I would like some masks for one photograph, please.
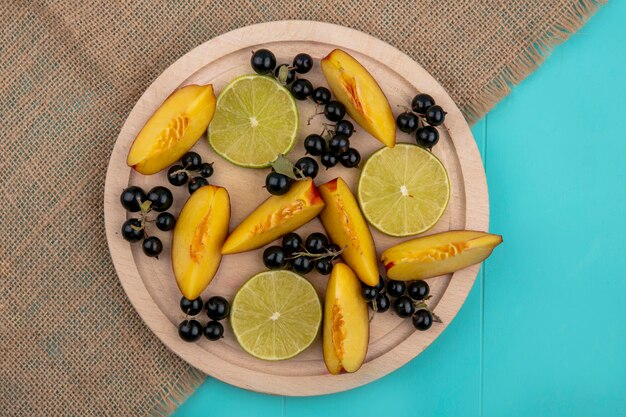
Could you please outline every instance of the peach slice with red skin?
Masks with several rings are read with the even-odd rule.
[[[317,216],[324,207],[324,203],[312,179],[308,179],[295,182],[287,193],[281,196],[271,196],[260,205],[230,233],[222,249],[222,254],[231,254],[243,252],[259,248],[305,224]]]
[[[227,234],[230,217],[230,208],[229,195],[225,188],[211,185],[207,185],[200,188],[191,195],[180,212],[174,231],[172,241],[172,264],[176,280],[181,293],[188,299],[192,300],[198,297],[211,281],[216,273],[221,261],[221,249]]]
[[[337,263],[333,269],[327,285],[325,300],[323,326],[323,351],[325,364],[329,372],[335,375],[344,372],[355,372],[360,368],[365,359],[369,341],[369,321],[367,304],[361,295],[361,285],[354,273],[348,266],[342,263]]]
[[[147,175],[157,173],[180,159],[200,138],[207,128],[214,114],[216,100],[212,85],[191,85],[180,88],[171,94],[155,112],[147,122],[134,140],[127,158],[127,164],[140,173]]]
[[[481,262],[491,254],[494,248],[502,242],[502,236],[479,231],[460,230],[445,232],[406,241],[390,248],[383,252],[381,259],[387,271],[387,275],[390,279],[401,280],[410,280],[423,279],[451,273]]]
[[[329,86],[336,99],[344,105],[349,115],[365,130],[388,147],[394,147],[396,139],[396,129],[395,120],[387,98],[376,81],[364,66],[346,52],[336,48],[327,56],[321,60],[321,68]]]
[[[376,251],[371,233],[355,198],[350,189],[343,179],[336,178],[325,184],[319,186],[319,190],[326,205],[320,214],[320,218],[324,227],[332,241],[343,249],[341,257],[352,269],[360,280],[368,285],[374,286],[378,284],[379,277]]]

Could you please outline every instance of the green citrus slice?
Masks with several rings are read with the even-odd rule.
[[[450,197],[450,187],[448,175],[441,161],[430,152],[418,146],[407,144],[398,144],[393,148],[385,147],[372,154],[366,162],[362,170],[358,185],[357,197],[364,215],[370,224],[382,232],[392,236],[408,236],[418,234],[427,230],[434,226],[444,213]]]
[[[256,168],[266,167],[281,154],[287,154],[296,142],[299,125],[299,117],[296,103],[290,92],[274,79],[267,76],[253,75],[246,75],[237,78],[227,85],[218,97],[214,117],[208,129],[208,141],[215,151],[227,160],[238,166]]]
[[[312,344],[318,333],[321,321],[321,303],[313,286],[303,277],[293,272],[282,270],[261,272],[248,280],[238,291],[232,303],[230,320],[236,339],[244,350],[256,358],[274,361],[288,359],[300,353]]]

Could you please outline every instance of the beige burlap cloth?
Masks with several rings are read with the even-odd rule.
[[[69,1],[3,0],[0,5],[0,159],[1,196],[0,201],[0,416],[132,416],[169,414],[201,381],[204,376],[170,353],[143,324],[124,294],[110,260],[104,232],[102,199],[106,166],[117,134],[133,105],[150,83],[169,65],[187,51],[221,33],[253,23],[289,18],[328,21],[365,31],[405,51],[441,81],[471,122],[479,118],[541,62],[549,48],[577,30],[602,2],[591,0],[446,0],[274,1],[231,0],[227,1]]]

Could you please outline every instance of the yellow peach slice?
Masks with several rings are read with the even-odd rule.
[[[491,254],[494,248],[502,242],[501,236],[478,231],[459,230],[445,232],[409,240],[388,249],[382,254],[381,259],[387,271],[387,276],[392,279],[399,280],[412,280],[428,278],[451,273],[483,261]]]
[[[320,216],[321,221],[331,240],[343,249],[342,258],[354,271],[360,280],[368,285],[374,286],[378,284],[379,277],[376,251],[371,233],[355,198],[350,189],[343,179],[337,178],[319,187],[319,191],[326,205]]]
[[[369,321],[367,304],[361,295],[361,285],[354,273],[348,266],[342,263],[337,263],[333,269],[327,285],[325,300],[323,327],[323,351],[325,364],[329,372],[335,375],[344,372],[355,372],[360,368],[365,359],[369,341]]]
[[[157,173],[180,159],[200,138],[206,130],[214,114],[216,100],[212,85],[188,85],[172,93],[156,111],[147,122],[134,140],[127,158],[127,164],[140,173],[147,175]]]
[[[369,133],[388,147],[394,147],[396,139],[396,129],[395,120],[387,98],[376,81],[364,66],[343,50],[335,49],[327,56],[321,60],[321,68],[331,90],[335,97],[345,106],[348,113],[355,121]]]
[[[243,252],[259,248],[287,233],[292,231],[307,223],[318,215],[325,205],[312,179],[308,179],[295,182],[286,194],[279,196],[271,196],[260,205],[230,233],[222,249],[222,254],[230,254]]]
[[[196,190],[188,199],[180,213],[174,230],[172,242],[172,264],[176,280],[181,293],[188,299],[192,300],[198,297],[211,281],[216,273],[221,260],[221,249],[227,234],[230,217],[230,208],[229,195],[225,188],[211,185],[207,185]]]

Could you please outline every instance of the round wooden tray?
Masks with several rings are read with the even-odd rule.
[[[267,362],[250,357],[238,345],[227,324],[224,340],[211,342],[203,338],[198,343],[186,343],[177,336],[177,325],[184,317],[178,306],[180,295],[171,269],[170,254],[171,232],[162,232],[153,227],[148,232],[163,239],[164,251],[159,260],[144,256],[139,244],[131,245],[121,238],[120,229],[128,215],[118,201],[121,191],[131,183],[147,189],[159,184],[173,188],[175,203],[169,211],[176,216],[189,195],[186,188],[169,186],[165,171],[148,177],[130,170],[125,161],[130,145],[145,122],[172,91],[184,85],[212,83],[217,95],[233,77],[251,72],[249,64],[251,51],[263,47],[274,51],[279,63],[289,63],[298,52],[308,52],[316,61],[313,71],[305,76],[315,85],[326,85],[318,61],[336,47],[344,49],[360,61],[374,76],[387,96],[396,115],[403,110],[397,105],[408,105],[416,92],[428,92],[448,113],[444,129],[440,129],[441,139],[433,151],[443,162],[450,176],[452,195],[445,215],[430,233],[454,229],[488,230],[488,195],[482,162],[469,127],[459,110],[440,84],[419,65],[400,51],[381,41],[358,31],[325,23],[298,21],[281,21],[261,24],[238,29],[206,42],[185,55],[168,68],[145,92],[134,107],[122,129],[113,150],[107,172],[104,201],[106,232],[112,259],[122,284],[133,305],[150,329],[172,350],[191,365],[225,382],[247,389],[274,394],[298,396],[333,393],[359,386],[386,375],[414,358],[437,338],[458,312],[473,285],[479,266],[474,266],[450,275],[429,279],[433,296],[430,304],[442,320],[426,332],[415,331],[409,320],[402,320],[390,312],[376,315],[371,322],[370,342],[366,362],[357,373],[334,376],[328,374],[323,361],[320,336],[310,348],[295,358],[281,362]],[[267,170],[237,168],[214,154],[203,137],[194,148],[206,161],[215,161],[215,174],[209,181],[228,188],[232,207],[231,229],[269,195],[262,187]],[[260,250],[223,257],[218,274],[203,294],[203,298],[218,294],[230,299],[246,279],[264,269]],[[307,120],[315,111],[315,105],[308,102],[298,102],[302,120],[300,138],[321,130],[322,116],[317,116],[308,127]],[[327,171],[322,170],[315,182],[320,184],[338,176],[344,177],[354,192],[359,170],[336,167]],[[383,145],[358,127],[351,141],[365,158]],[[378,253],[403,240],[386,236],[372,229]],[[323,299],[327,278],[311,272],[308,276]],[[298,230],[302,234],[324,230],[317,219]],[[293,162],[304,154],[301,139],[289,156]],[[413,142],[413,136],[398,132],[398,142]],[[203,324],[208,320],[203,314],[200,319]]]

